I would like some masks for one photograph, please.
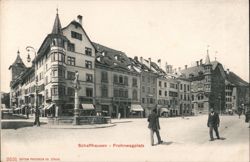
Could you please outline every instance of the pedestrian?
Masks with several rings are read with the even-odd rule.
[[[249,123],[249,127],[247,128],[250,128],[250,110],[246,112],[245,115],[245,122],[248,123]]]
[[[209,127],[210,141],[213,141],[214,140],[213,135],[213,130],[215,131],[217,138],[217,139],[221,139],[220,138],[219,134],[218,129],[220,122],[219,116],[218,113],[216,113],[213,109],[212,107],[210,110],[210,112],[208,117],[207,126]]]
[[[242,113],[241,109],[240,111],[239,109],[238,116],[239,114],[239,120]]]
[[[149,123],[148,128],[150,129],[151,145],[154,146],[154,133],[156,133],[158,141],[158,144],[164,143],[163,142],[161,139],[159,131],[160,129],[159,118],[159,114],[158,116],[157,111],[155,108],[150,115],[148,117],[148,121]]]
[[[40,126],[40,119],[39,121],[40,114],[40,110],[37,108],[36,107],[35,114],[35,120],[34,125]]]
[[[27,119],[29,119],[29,112],[30,110],[28,105],[26,111]]]

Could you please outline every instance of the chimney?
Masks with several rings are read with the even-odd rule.
[[[181,67],[178,67],[178,71],[180,72],[181,71]]]
[[[228,68],[227,70],[227,74],[231,73],[230,72]]]
[[[140,61],[143,65],[143,57],[140,57]]]
[[[78,22],[82,25],[82,17],[83,16],[79,15],[77,17]]]
[[[196,65],[199,66],[199,61],[196,61]]]
[[[151,58],[148,58],[149,62],[149,66],[151,70]]]
[[[201,58],[200,63],[200,65],[204,64],[202,63],[203,61]]]
[[[187,69],[187,67],[189,66],[185,65],[185,69]]]
[[[138,57],[136,55],[134,58],[135,61],[138,61]]]

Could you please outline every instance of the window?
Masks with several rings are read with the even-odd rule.
[[[186,84],[184,84],[184,91],[186,91]]]
[[[108,80],[108,72],[104,71],[102,71],[101,74],[101,82],[106,82],[107,84]]]
[[[93,75],[91,74],[86,74],[86,82],[93,82]]]
[[[85,67],[89,69],[92,69],[92,62],[91,61],[87,61],[86,59],[85,63]]]
[[[145,103],[145,98],[142,98],[142,103]]]
[[[75,52],[75,45],[72,43],[68,43],[67,50],[73,52]]]
[[[114,81],[112,82],[117,83],[118,83],[118,77],[115,73],[114,77]]]
[[[178,93],[176,92],[169,91],[169,96],[173,97],[177,97],[178,95]]]
[[[58,71],[58,76],[64,78],[65,78],[65,70],[61,68],[59,68]]]
[[[104,97],[108,97],[108,90],[107,86],[102,86],[101,91],[101,96]]]
[[[58,72],[57,69],[52,69],[52,77],[57,77],[58,76]]]
[[[163,91],[159,90],[159,94],[161,97],[162,92]]]
[[[67,79],[74,80],[75,78],[75,72],[67,71]]]
[[[67,95],[72,96],[73,96],[75,92],[74,93],[74,88],[70,87],[68,87],[67,90]]]
[[[124,84],[127,85],[128,85],[128,77],[126,75],[124,78]]]
[[[159,81],[159,87],[161,87],[161,81]]]
[[[153,98],[150,98],[150,104],[153,104],[154,102]]]
[[[51,89],[51,95],[53,96],[57,96],[58,94],[58,86],[53,86]]]
[[[61,96],[65,95],[65,86],[59,86],[58,91],[58,92]]]
[[[92,97],[93,95],[93,89],[91,88],[86,88],[86,96],[88,97]]]
[[[142,92],[145,92],[145,88],[146,87],[142,86]]]
[[[51,56],[51,61],[54,62],[54,61],[65,62],[65,55],[64,54],[55,52],[56,53],[52,53]],[[47,68],[47,63],[46,65],[46,70]]]
[[[167,83],[165,81],[164,83],[164,87],[167,87]]]
[[[150,77],[148,77],[148,83],[150,83]]]
[[[137,100],[138,98],[137,94],[137,90],[133,90],[133,100]]]
[[[135,87],[137,87],[137,78],[133,78],[132,82],[132,86]]]
[[[114,97],[119,97],[119,90],[118,89],[114,89]]]
[[[182,84],[180,84],[180,90],[182,90]]]
[[[121,76],[119,76],[119,83],[122,84],[123,82],[123,77]]]
[[[155,88],[153,88],[153,94],[155,94]]]
[[[72,31],[71,32],[71,37],[79,40],[82,40],[82,34]]]
[[[150,87],[147,87],[147,93],[150,93]]]
[[[165,96],[167,96],[167,91],[165,91]]]
[[[70,65],[75,66],[75,58],[73,57],[68,56],[67,64]]]
[[[145,82],[145,78],[146,77],[142,76],[142,82]]]
[[[87,47],[85,47],[85,54],[91,56],[92,56],[92,49]]]
[[[198,108],[203,108],[204,106],[204,104],[202,103],[198,103]]]
[[[187,85],[187,91],[190,91],[190,87],[191,86]]]
[[[170,88],[175,88],[175,84],[171,83],[170,84]]]

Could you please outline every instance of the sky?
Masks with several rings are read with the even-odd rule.
[[[151,58],[154,62],[161,58],[161,65],[165,70],[165,63],[171,64],[176,68],[180,67],[183,69],[186,64],[189,68],[196,61],[201,59],[205,60],[208,45],[210,60],[216,60],[223,64],[225,69],[232,71],[245,80],[249,82],[249,21],[248,0],[205,0],[201,1],[197,0],[161,0],[151,1],[147,0],[127,1],[120,0],[116,1],[112,0],[108,0],[100,1],[96,0],[90,1],[70,0],[58,1],[54,0],[50,1],[46,0],[27,0],[23,1],[13,0],[0,0],[0,32],[1,76],[1,91],[9,92],[10,74],[9,67],[15,60],[19,49],[20,55],[26,65],[31,66],[26,60],[27,57],[26,46],[33,46],[37,51],[48,33],[51,33],[56,13],[56,8],[58,8],[59,16],[63,27],[67,26],[72,20],[76,20],[77,15],[83,15],[83,27],[92,41],[124,52],[130,57],[138,56],[146,59]]]

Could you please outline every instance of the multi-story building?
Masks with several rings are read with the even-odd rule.
[[[226,102],[225,107],[225,111],[228,112],[236,112],[240,111],[241,112],[249,107],[249,84],[245,81],[243,80],[234,73],[230,71],[227,68],[227,71],[225,71],[226,76],[225,81],[225,100]]]
[[[144,111],[140,104],[140,75],[135,69],[131,61],[133,61],[125,55],[125,53],[110,48],[96,43],[94,44],[98,52],[96,58],[95,79],[96,91],[95,95],[96,97],[96,110],[110,116],[114,117],[118,117],[119,113],[121,118],[132,117],[142,117]]]
[[[156,78],[158,77],[159,73],[159,72],[157,69],[157,65],[153,62],[151,62],[151,59],[147,60],[146,60],[142,57],[141,56],[139,61],[137,56],[133,59],[131,59],[133,64],[134,69],[140,73],[140,81],[141,81],[140,85],[141,85],[140,89],[141,99],[140,97],[141,105],[144,110],[144,116],[148,116],[154,108],[156,108],[157,103],[157,99],[156,92],[157,94],[156,88],[157,90],[157,85]]]
[[[190,67],[185,66],[185,70],[180,70],[179,74],[172,69],[172,65],[166,64],[166,71],[162,70],[160,65],[158,65],[149,59],[147,60],[141,57],[139,61],[136,56],[134,59],[127,57],[125,53],[93,42],[89,38],[82,25],[82,16],[78,15],[78,21],[72,21],[62,29],[58,13],[57,13],[51,33],[47,35],[37,52],[33,48],[35,55],[31,67],[26,67],[21,58],[19,52],[15,61],[9,68],[11,70],[10,97],[10,107],[24,114],[28,111],[27,107],[34,108],[37,106],[43,110],[43,115],[61,116],[73,115],[74,101],[74,86],[73,81],[77,72],[79,77],[80,89],[78,93],[79,97],[81,113],[87,115],[91,114],[90,110],[94,110],[105,115],[126,117],[133,116],[147,116],[151,113],[152,109],[157,108],[161,114],[165,112],[172,116],[177,115],[188,115],[192,113],[207,113],[210,107],[220,112],[231,109],[237,110],[242,109],[249,105],[249,88],[247,83],[231,72],[225,72],[221,64],[217,61],[210,62],[208,53],[204,64],[198,61],[196,66]]]
[[[193,111],[192,109],[191,96],[191,81],[189,79],[178,77],[178,81],[179,85],[178,84],[179,92],[178,90],[179,102],[179,115],[184,115],[182,116],[188,115],[192,115]]]
[[[172,78],[165,75],[166,76],[161,76],[157,78],[157,95],[158,109],[164,109],[159,111],[163,112],[167,109],[170,116],[175,116],[179,114],[179,108],[178,89],[178,82],[176,78]]]
[[[55,116],[62,115],[73,115],[74,96],[73,81],[75,77],[75,72],[78,71],[79,75],[80,88],[79,93],[81,108],[94,108],[94,84],[95,48],[89,38],[82,26],[82,17],[78,15],[78,22],[74,20],[64,28],[62,29],[58,13],[56,16],[51,34],[48,34],[38,51],[36,56],[33,61],[33,66],[30,68],[26,68],[19,55],[13,65],[10,66],[12,74],[11,89],[11,96],[12,105],[15,104],[17,108],[29,103],[36,105],[33,100],[37,101],[38,106],[43,107],[44,112],[47,111]]]
[[[193,109],[195,114],[200,113],[208,113],[209,109],[209,108],[213,107],[216,111],[220,112],[224,110],[225,100],[225,75],[223,67],[220,63],[216,61],[210,62],[209,54],[207,53],[206,59],[204,64],[203,65],[202,60],[196,62],[196,66],[195,66],[188,68],[187,67],[183,70],[181,71],[182,75],[183,76],[191,80],[192,106]]]

